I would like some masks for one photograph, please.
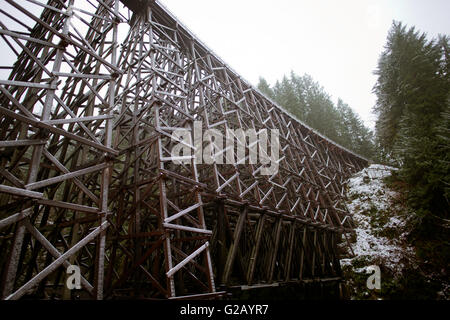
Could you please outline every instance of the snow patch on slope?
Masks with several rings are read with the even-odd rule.
[[[347,195],[349,199],[347,206],[355,224],[356,242],[352,243],[349,255],[353,251],[354,257],[341,260],[341,266],[351,265],[355,259],[363,259],[371,264],[375,264],[388,269],[393,275],[401,274],[405,262],[410,261],[414,255],[414,250],[406,242],[407,231],[405,227],[407,223],[407,217],[401,207],[395,201],[398,197],[397,193],[387,187],[383,181],[395,168],[382,165],[371,165],[353,176],[348,182],[348,191]],[[365,267],[360,268],[360,272],[365,271]]]

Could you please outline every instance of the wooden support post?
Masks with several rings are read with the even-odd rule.
[[[316,275],[315,269],[316,259],[316,255],[317,235],[317,231],[318,230],[314,229],[313,234],[312,259],[312,277],[314,278]]]
[[[307,228],[306,226],[302,228],[302,242],[301,247],[300,262],[299,279],[302,280],[303,278],[304,268],[305,252],[307,236]]]
[[[227,259],[224,270],[222,281],[223,284],[228,284],[229,278],[231,274],[234,263],[234,261],[238,248],[240,241],[241,235],[244,228],[245,223],[247,216],[247,207],[244,207],[243,211],[239,215],[235,229],[233,239],[230,250],[229,250]]]
[[[226,264],[227,247],[226,228],[225,219],[224,204],[225,203],[221,202],[216,203],[217,221],[217,247],[216,249],[218,253],[218,260],[216,266],[217,270],[217,274],[216,276],[218,280],[223,278],[225,263]]]
[[[285,280],[287,281],[291,280],[290,279],[291,262],[293,251],[294,245],[294,241],[296,226],[295,221],[291,223],[291,225],[288,243],[288,252],[286,258],[285,266],[286,266]]]
[[[247,281],[248,285],[251,285],[253,280],[255,266],[257,261],[258,253],[260,245],[261,239],[262,234],[264,229],[264,225],[265,215],[261,214],[258,221],[255,239],[255,243],[252,252],[250,256],[249,267],[248,266]]]
[[[270,261],[268,273],[268,282],[271,283],[273,282],[273,275],[277,257],[278,253],[279,242],[281,231],[283,219],[281,217],[277,219],[275,230],[275,242],[270,254]]]

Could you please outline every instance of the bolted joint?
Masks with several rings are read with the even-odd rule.
[[[116,79],[120,76],[120,73],[116,71],[111,73],[111,78],[115,80]]]
[[[106,154],[105,152],[103,156],[106,162],[114,162],[116,160],[116,156],[114,154],[110,153],[107,152]]]
[[[65,50],[69,45],[70,43],[65,39],[61,39],[58,45],[58,46],[61,50]]]

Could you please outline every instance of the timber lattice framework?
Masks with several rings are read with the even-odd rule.
[[[157,1],[133,0],[50,0],[46,2],[5,0],[0,7],[0,42],[3,50],[14,56],[14,63],[1,62],[0,96],[0,247],[1,295],[3,299],[18,299],[22,297],[69,299],[74,297],[104,299],[125,297],[148,298],[212,298],[235,286],[258,286],[341,278],[337,249],[342,234],[353,229],[352,221],[341,201],[344,195],[344,182],[350,175],[367,165],[367,160],[334,143],[292,117],[250,85],[214,54]],[[176,127],[191,130],[196,119],[202,121],[203,129],[278,129],[280,134],[280,157],[278,173],[266,176],[260,174],[261,164],[198,164],[193,156],[186,164],[174,164],[170,151],[176,142],[171,137]],[[67,269],[71,265],[80,266],[82,289],[71,291],[66,287]]]

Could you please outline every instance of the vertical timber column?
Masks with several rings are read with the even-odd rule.
[[[270,261],[268,273],[268,282],[271,283],[273,282],[273,275],[276,262],[276,260],[278,252],[279,243],[281,231],[283,220],[284,219],[280,216],[277,221],[276,223],[275,234],[275,241],[273,249],[272,249]]]
[[[288,241],[288,253],[287,251],[285,266],[286,266],[285,277],[285,281],[289,281],[290,279],[291,263],[294,246],[294,240],[297,226],[296,225],[296,221],[292,221],[291,223]]]
[[[210,292],[213,293],[217,290],[215,290],[214,274],[212,266],[212,262],[210,253],[210,249],[209,240],[204,244],[207,244],[205,251],[205,261],[207,269],[208,280],[208,284]],[[201,206],[198,209],[198,216],[202,229],[207,230],[204,214],[201,195],[198,186],[195,186],[196,199],[198,204]],[[191,161],[194,178],[197,183],[199,182],[198,178],[198,174],[196,164],[193,158]]]
[[[211,257],[210,248],[210,238],[205,244],[208,244],[205,249],[205,262],[207,269],[208,282],[209,290],[212,293],[216,292],[215,286],[214,275]],[[201,228],[206,230],[207,228],[204,215],[203,204],[201,194],[197,184],[195,187],[195,192],[196,202],[201,205],[197,210]],[[196,183],[199,183],[199,176],[197,168],[197,158],[191,159],[192,174]],[[178,50],[176,54],[179,65],[183,64]],[[193,57],[195,57],[195,50],[193,42],[191,42],[191,48]],[[187,100],[183,100],[183,104],[186,112],[188,112]],[[195,125],[194,123],[191,123],[191,131],[192,135],[194,135]],[[196,62],[194,64],[196,69],[197,75],[200,76],[198,72],[198,68],[196,60],[193,60]],[[205,119],[208,125],[208,116],[205,110]],[[184,90],[186,90],[185,85],[183,80],[181,87]],[[175,42],[178,42],[177,33],[175,33]],[[191,141],[195,142],[195,136],[192,136]],[[217,170],[215,160],[214,162],[214,170]],[[203,94],[201,91],[201,99],[203,99]],[[223,214],[223,203],[221,209]]]
[[[165,182],[164,177],[160,177],[159,182],[160,201],[161,223],[168,218],[167,202],[166,191],[166,186]],[[165,264],[166,268],[166,272],[169,272],[173,267],[171,248],[170,233],[167,229],[164,229],[165,235],[164,244]],[[168,297],[175,297],[175,284],[173,276],[167,278],[167,291]],[[161,136],[159,134],[158,139],[159,168],[160,174],[164,168],[164,163],[162,159],[163,155]],[[160,131],[159,105],[156,103],[155,110],[155,126],[157,131]],[[154,64],[154,60],[152,57],[152,65]]]
[[[204,244],[207,244],[205,251],[205,263],[207,268],[208,284],[210,292],[213,293],[216,291],[215,288],[214,275],[210,251],[210,245],[209,240]],[[204,215],[203,204],[201,194],[197,184],[195,187],[195,192],[196,202],[201,205],[197,210],[201,228],[205,231],[207,228]],[[199,183],[198,174],[196,163],[196,159],[191,159],[192,174],[193,174],[195,182]],[[194,129],[194,125],[192,122],[191,131],[193,135]],[[194,137],[192,136],[190,141],[194,141]]]
[[[140,239],[137,235],[141,232],[141,198],[139,185],[140,175],[140,160],[139,156],[140,150],[139,148],[134,148],[134,173],[133,177],[134,181],[134,185],[133,189],[134,195],[134,204],[135,208],[133,226],[133,231],[137,237],[134,237],[134,257],[135,261],[139,261],[141,254]],[[139,120],[138,118],[142,101],[141,102],[142,80],[142,75],[141,71],[142,65],[138,64],[135,77],[136,77],[136,82],[134,108],[132,116],[133,130],[132,137],[133,144],[138,145],[140,132]],[[145,38],[144,34],[145,24],[149,22],[145,20],[145,14],[144,17],[140,17],[139,21],[136,23],[135,28],[142,34],[139,39],[139,42],[136,46],[135,50],[137,50],[138,55],[138,59],[142,59]],[[141,63],[142,63],[142,60],[137,60]]]
[[[245,221],[247,217],[247,207],[244,207],[243,211],[241,212],[237,221],[233,237],[233,241],[230,249],[228,255],[226,263],[222,280],[223,284],[227,285],[232,271],[235,257],[238,250],[240,240],[243,229],[244,229]]]
[[[217,213],[217,238],[216,242],[218,254],[218,259],[216,260],[217,272],[217,278],[222,279],[224,271],[224,267],[226,263],[226,255],[227,251],[226,244],[226,233],[225,214],[225,210],[223,201],[217,201],[215,205],[215,209]]]
[[[14,287],[18,265],[25,233],[25,221],[21,220],[17,225],[14,235],[14,237],[5,272],[3,288],[1,294],[2,298],[5,298],[11,294]],[[55,97],[56,86],[58,85],[59,77],[53,74],[60,71],[65,48],[60,46],[57,50],[52,70],[53,76],[52,80],[50,84],[51,88],[47,91],[43,108],[42,113],[41,121],[45,121],[50,119],[51,110]],[[40,162],[44,148],[44,145],[40,144],[34,147],[30,166],[27,179],[27,185],[36,182],[40,165]],[[70,21],[73,15],[73,0],[70,0],[68,7],[65,13],[65,19],[62,34],[64,35],[68,35]]]
[[[160,222],[159,222],[161,229],[164,222],[168,217],[168,209],[166,183],[162,173],[164,169],[163,152],[163,145],[160,133],[157,139],[158,161],[158,167],[160,176],[159,180],[160,218]],[[173,267],[171,240],[170,241],[171,233],[164,227],[164,245],[165,267],[166,273],[170,271]],[[166,278],[167,292],[167,298],[175,297],[176,294],[175,289],[175,282],[173,276]],[[160,102],[155,103],[155,128],[157,132],[161,132],[160,107]],[[150,47],[151,69],[156,71],[155,52]],[[154,43],[153,24],[150,24],[149,31],[149,41],[151,47]],[[158,86],[156,77],[152,78],[153,96],[156,100],[156,89]],[[148,16],[151,22],[153,19],[153,13],[150,7],[148,9]]]
[[[98,301],[103,299],[104,281],[105,246],[106,246],[106,229],[100,233],[98,241],[96,256],[95,276],[96,280],[95,289],[95,297]],[[113,162],[108,154],[106,158],[109,165],[103,170],[101,179],[100,212],[100,225],[106,222],[107,216],[109,214],[108,207],[108,200],[109,188],[113,167],[112,168]],[[113,66],[117,66],[117,50],[118,26],[119,0],[114,0],[114,17],[112,23],[113,28],[111,50],[111,63]],[[108,116],[111,116],[115,105],[116,79],[118,75],[116,74],[112,76],[109,84],[108,99],[109,106]],[[109,118],[106,121],[104,144],[107,148],[111,148],[112,144],[112,135],[113,119]]]
[[[261,239],[262,234],[264,229],[265,216],[264,212],[260,214],[259,221],[258,221],[256,233],[255,238],[255,243],[251,254],[250,259],[247,276],[247,279],[248,285],[251,285],[253,280],[254,271],[258,255]]]
[[[300,261],[299,280],[303,280],[304,266],[305,254],[307,254],[306,249],[307,243],[306,245],[307,237],[307,230],[308,230],[307,226],[303,226],[302,230],[302,234],[301,247]]]
[[[318,229],[314,228],[313,233],[313,243],[312,260],[312,277],[314,278],[316,274],[315,272],[315,268],[317,245],[317,230]]]
[[[342,237],[340,233],[336,232],[331,232],[331,238],[330,236],[331,245],[330,243],[331,248],[333,267],[334,271],[337,276],[340,277],[342,276],[342,271],[340,263],[338,253],[339,255],[339,249],[337,245],[338,242],[337,239],[342,239]]]

